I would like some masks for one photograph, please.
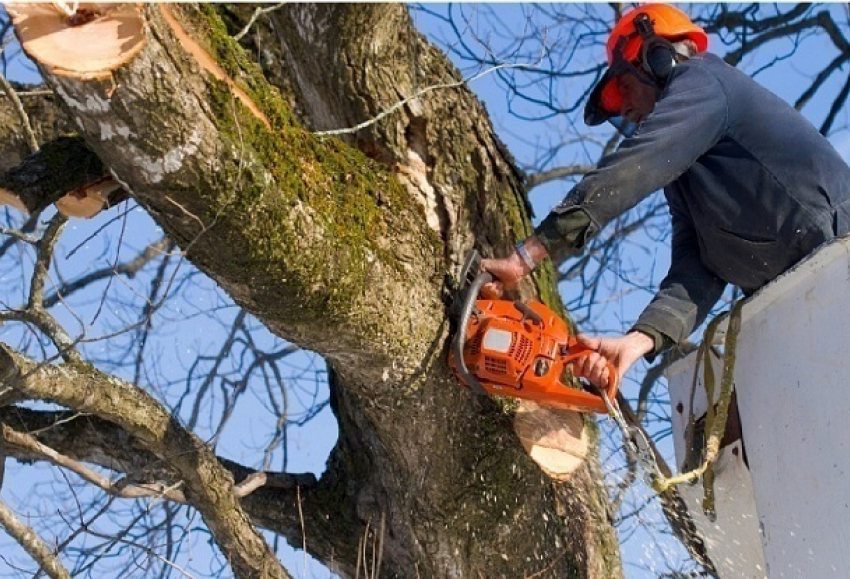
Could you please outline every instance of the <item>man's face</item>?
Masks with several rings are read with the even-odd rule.
[[[657,98],[657,90],[648,78],[644,79],[637,76],[640,72],[636,71],[632,72],[627,71],[617,77],[618,87],[622,96],[622,101],[620,109],[620,115],[634,124],[639,124],[654,108]]]

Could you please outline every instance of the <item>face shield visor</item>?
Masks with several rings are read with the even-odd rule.
[[[630,75],[642,83],[652,87],[654,91],[659,92],[658,87],[649,77],[638,68],[641,64],[628,62],[623,56],[623,48],[628,40],[626,37],[621,37],[613,53],[613,61],[600,80],[596,84],[591,93],[586,104],[584,114],[586,125],[595,126],[607,121],[611,124],[625,137],[631,137],[640,125],[622,116],[623,94],[619,80],[625,75]]]

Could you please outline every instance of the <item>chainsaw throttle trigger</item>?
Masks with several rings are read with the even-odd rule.
[[[562,359],[563,365],[570,365],[574,368],[576,362],[582,358],[595,352],[596,351],[588,348],[579,349],[576,342],[571,344],[572,347],[568,347],[565,355]],[[604,391],[608,398],[612,400],[615,399],[619,386],[619,375],[614,365],[609,362],[606,365],[609,372],[609,377],[607,386]],[[587,377],[577,374],[573,374],[580,378],[585,378]]]

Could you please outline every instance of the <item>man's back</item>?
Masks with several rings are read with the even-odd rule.
[[[850,229],[850,170],[829,142],[792,107],[748,77],[713,55],[704,53],[677,67],[666,94],[659,101],[687,94],[702,101],[712,101],[712,107],[689,107],[693,115],[712,115],[712,119],[693,119],[695,126],[717,126],[716,142],[697,158],[686,172],[665,189],[672,210],[693,223],[699,238],[700,252],[706,265],[721,278],[751,291],[771,280],[823,242]],[[672,130],[669,139],[695,138]]]

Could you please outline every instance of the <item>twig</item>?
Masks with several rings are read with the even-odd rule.
[[[188,579],[197,579],[190,572],[159,554],[152,548],[122,537],[116,537],[95,531],[89,527],[83,530],[88,534],[98,538],[110,540],[117,543],[121,543],[140,550],[157,559],[162,563],[173,569]]]
[[[317,136],[334,136],[346,134],[352,134],[360,130],[375,124],[381,120],[404,106],[408,103],[436,90],[458,88],[494,72],[499,70],[515,68],[520,69],[535,69],[538,65],[503,63],[456,82],[428,86],[418,91],[411,96],[404,99],[396,103],[383,111],[373,118],[363,122],[353,127],[333,130],[314,132],[313,134]]]
[[[171,241],[164,237],[149,245],[139,254],[130,260],[113,267],[108,267],[92,271],[75,280],[66,283],[44,298],[44,307],[49,308],[66,299],[78,291],[83,289],[95,282],[112,276],[123,275],[132,279],[144,266],[157,257],[167,252]]]
[[[302,535],[302,549],[304,556],[304,572],[306,576],[308,562],[307,555],[307,550],[306,531],[302,507],[302,503],[300,491],[300,485],[296,487],[296,494],[299,518]]]
[[[35,245],[39,242],[39,238],[29,235],[22,231],[17,229],[0,226],[0,233],[17,239],[24,242]]]
[[[537,186],[568,177],[581,176],[593,169],[595,167],[588,165],[569,165],[542,172],[534,173],[529,175],[526,184],[527,190],[530,190]]]
[[[0,74],[0,85],[7,96],[11,101],[18,116],[21,121],[28,145],[31,153],[36,153],[39,149],[39,144],[31,125],[27,114],[16,92],[3,74]]]
[[[279,3],[279,4],[266,8],[257,8],[254,12],[250,20],[240,32],[233,36],[233,40],[239,41],[246,35],[259,17],[264,14],[269,13],[278,9],[285,5],[285,3]]]
[[[111,495],[123,498],[141,498],[150,497],[159,499],[164,498],[174,502],[183,503],[187,502],[183,493],[160,484],[122,485],[121,481],[113,482],[81,463],[38,441],[34,436],[17,431],[3,424],[2,431],[2,438],[10,444],[31,452],[42,455],[50,462],[73,472],[85,480]]]
[[[19,97],[45,96],[54,94],[52,90],[46,90],[19,91],[15,91],[15,94]]]
[[[378,549],[377,562],[375,568],[375,575],[376,579],[380,579],[380,571],[382,564],[382,559],[384,547],[384,541],[386,530],[386,513],[382,511],[381,516],[380,533],[378,538],[378,542],[377,551]]]

